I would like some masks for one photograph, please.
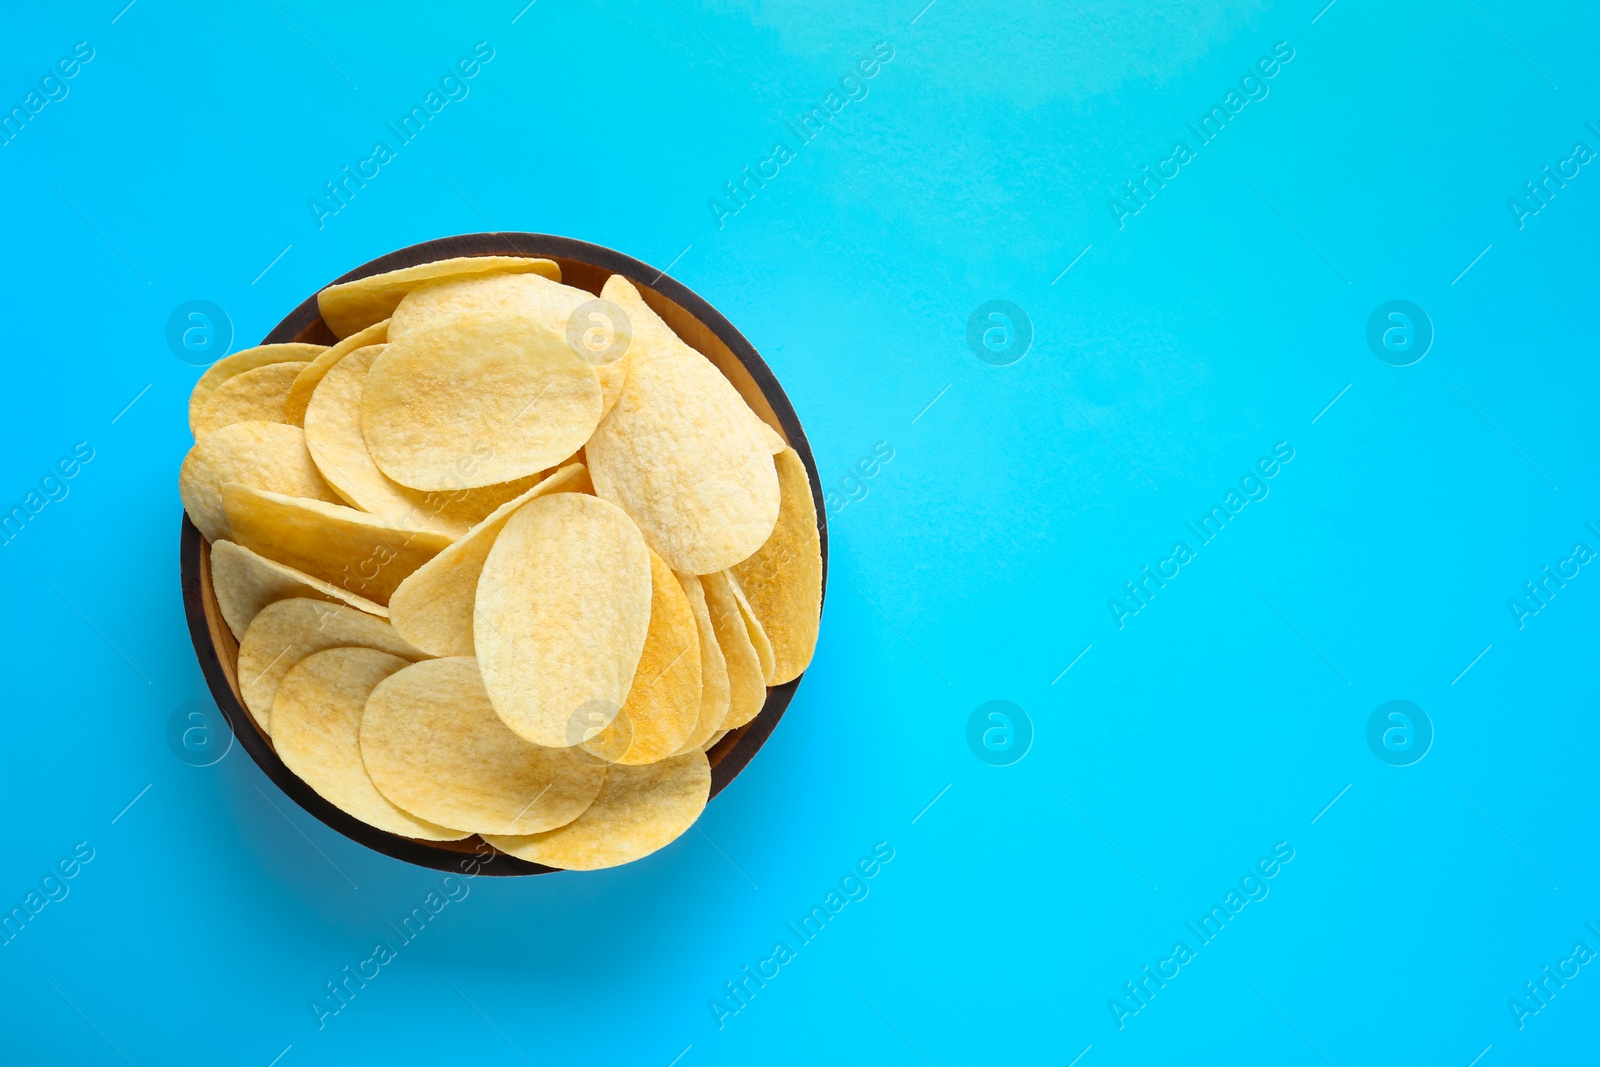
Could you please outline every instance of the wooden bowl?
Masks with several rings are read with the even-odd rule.
[[[420,243],[375,259],[333,281],[344,282],[413,265],[459,256],[518,255],[552,259],[560,265],[565,283],[597,294],[613,272],[629,279],[652,308],[689,344],[701,352],[725,375],[754,410],[798,452],[808,472],[821,535],[824,588],[828,554],[825,504],[813,456],[798,418],[772,372],[744,336],[706,301],[672,277],[620,252],[577,240],[549,235],[511,232],[470,234]],[[212,587],[209,546],[185,514],[182,523],[180,550],[183,597],[194,649],[211,692],[243,749],[287,796],[319,820],[354,841],[402,861],[438,870],[457,871],[469,856],[495,852],[482,873],[505,876],[543,874],[555,869],[493,850],[477,836],[454,842],[421,841],[391,834],[352,817],[327,801],[286,767],[243,703],[236,672],[238,643],[222,618]],[[728,734],[708,754],[712,769],[711,797],[716,797],[745,767],[768,739],[804,676],[769,689],[764,709],[750,723]],[[321,319],[314,293],[272,330],[262,343],[305,342],[332,344],[336,339]]]

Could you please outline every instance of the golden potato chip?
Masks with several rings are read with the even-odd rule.
[[[330,369],[318,385],[304,418],[306,440],[314,462],[333,489],[351,505],[408,530],[428,530],[454,539],[460,537],[504,503],[524,493],[540,478],[538,474],[512,482],[478,488],[428,493],[407,488],[389,479],[378,469],[366,447],[360,425],[360,403],[363,382],[371,365],[384,352],[384,345],[374,345],[351,352]]]
[[[695,822],[709,798],[711,769],[705,755],[697,751],[640,767],[611,765],[602,788],[589,809],[568,825],[542,834],[523,836],[483,835],[493,847],[524,860],[569,870],[592,870],[621,865],[641,858],[676,840]]]
[[[372,515],[336,504],[259,490],[232,481],[223,487],[224,508],[233,540],[254,551],[384,605],[402,580],[451,543],[447,536],[426,531],[410,532]]]
[[[210,562],[213,591],[224,619],[236,638],[242,638],[249,624],[261,610],[271,603],[296,597],[343,603],[377,617],[388,618],[388,608],[314,577],[266,558],[231,541],[219,540],[210,547]]]
[[[703,749],[708,739],[720,729],[730,707],[730,686],[726,660],[719,646],[709,611],[702,581],[696,576],[679,574],[678,579],[686,594],[695,619],[700,649],[702,682],[700,707],[694,726],[680,747],[678,754],[694,749]]]
[[[560,281],[560,267],[551,260],[511,256],[481,256],[448,259],[397,270],[327,287],[318,293],[318,302],[323,320],[336,337],[344,338],[368,326],[389,318],[406,294],[423,283],[447,278],[482,274],[535,272],[555,281]]]
[[[440,321],[452,321],[464,316],[500,313],[530,318],[563,335],[573,311],[594,297],[588,292],[535,274],[523,273],[448,278],[415,288],[397,307],[391,322],[390,341],[403,341],[415,333],[432,331]]]
[[[307,407],[316,388],[328,371],[346,355],[360,348],[384,343],[387,339],[388,320],[386,319],[350,335],[324,351],[298,373],[284,402],[284,421],[303,426]]]
[[[705,355],[679,337],[651,306],[629,279],[614,274],[602,289],[603,297],[617,305],[627,319],[633,336],[644,336],[647,349],[655,346],[669,350],[673,376],[694,384],[695,388],[684,392],[697,394],[702,408],[697,423],[702,423],[713,410],[724,416],[730,438],[737,433],[747,439],[751,446],[773,456],[788,446],[783,437],[752,411],[737,390]]]
[[[589,752],[609,762],[636,765],[656,762],[680,751],[700,712],[702,682],[699,637],[694,613],[684,589],[664,561],[653,551],[649,552],[652,588],[647,635],[635,674],[621,710],[607,727],[582,745]]]
[[[776,671],[776,660],[772,644],[741,586],[732,571],[725,572],[729,586],[737,602],[752,643],[758,655],[766,685],[771,685]]]
[[[607,774],[606,765],[576,748],[548,748],[530,744],[512,732],[497,715],[483,687],[475,658],[429,659],[401,669],[379,684],[367,701],[360,731],[361,753],[371,780],[390,801],[413,815],[445,825],[470,828],[474,831],[521,835],[549,831],[572,821],[591,805]]]
[[[247,421],[287,422],[284,413],[284,401],[291,385],[300,371],[310,364],[303,362],[283,362],[270,364],[240,373],[228,379],[211,392],[193,432],[196,440],[226,425]]]
[[[318,472],[307,449],[301,428],[273,422],[240,422],[210,433],[189,450],[180,472],[180,495],[187,513],[206,540],[212,542],[229,536],[228,522],[222,500],[222,484],[237,482],[266,490],[331,502],[340,499]]]
[[[613,289],[614,299],[630,317],[634,328],[622,397],[601,422],[585,448],[596,493],[618,504],[637,522],[647,541],[677,571],[699,575],[721,570],[751,555],[766,541],[776,523],[780,501],[771,443],[777,436],[757,418],[728,380],[703,356],[673,335],[625,280]]]
[[[632,332],[626,314],[605,296],[597,300],[594,294],[535,274],[497,274],[432,282],[408,293],[394,313],[398,338],[439,319],[463,313],[479,315],[495,312],[527,316],[561,334],[573,351],[594,367],[600,383],[600,413],[605,414],[622,394],[622,383],[627,377],[627,360]]]
[[[602,289],[602,298],[616,308],[632,336],[643,336],[646,347],[664,347],[683,357],[685,363],[675,371],[680,375],[700,378],[707,367],[723,380],[722,386],[706,377],[704,389],[723,394],[722,387],[733,388],[717,368],[700,352],[681,338],[645,300],[633,283],[621,275],[611,275]],[[734,388],[732,395],[737,405],[725,408],[731,425],[726,428],[730,433],[736,430],[748,436],[756,448],[775,454],[788,446],[782,437],[755,414]],[[637,350],[630,343],[629,354]]]
[[[722,723],[724,729],[733,729],[744,725],[756,717],[763,708],[767,694],[765,675],[760,659],[727,573],[720,572],[701,577],[708,609],[729,676],[729,710]]]
[[[512,481],[545,470],[582,447],[599,421],[602,406],[599,381],[593,368],[568,346],[563,336],[525,316],[491,312],[438,320],[429,328],[400,334],[392,322],[387,347],[370,368],[361,394],[361,430],[376,465],[391,479],[414,489],[433,490],[471,488]]]
[[[602,413],[609,410],[620,395],[625,378],[631,331],[627,315],[604,294],[599,301],[588,291],[530,274],[472,276],[432,283],[413,290],[397,307],[392,321],[399,323],[394,336],[402,338],[439,320],[453,318],[461,313],[482,314],[492,311],[528,316],[566,338],[570,347],[594,367],[602,388]]]
[[[349,607],[305,598],[292,598],[267,605],[254,617],[241,640],[236,674],[244,702],[264,732],[271,733],[273,701],[283,678],[295,664],[312,653],[333,647],[354,646],[373,648],[410,660],[422,659],[424,655],[401,640],[386,621]]]
[[[408,665],[406,660],[372,648],[338,647],[309,654],[288,672],[278,690],[273,706],[274,746],[285,765],[324,798],[353,817],[388,832],[423,840],[458,840],[470,834],[421,820],[395,806],[376,789],[364,766],[359,737],[364,707],[375,686]]]
[[[717,746],[731,730],[721,730],[714,734],[702,747],[702,751],[708,753]]]
[[[203,373],[192,389],[188,412],[191,432],[197,428],[200,416],[212,392],[231,377],[272,363],[313,360],[324,351],[324,346],[304,343],[288,343],[256,346],[227,356],[213,364]]]
[[[492,545],[513,513],[525,502],[548,493],[581,490],[588,484],[583,464],[569,464],[498,509],[463,536],[408,576],[390,596],[389,609],[394,626],[409,642],[434,656],[470,656],[474,654],[474,606],[479,578]]]
[[[793,449],[787,449],[775,458],[780,484],[780,514],[772,535],[754,555],[730,568],[771,646],[775,666],[767,680],[772,686],[788,682],[803,672],[813,656],[820,623],[822,588],[821,543],[811,485],[803,461]]]
[[[651,557],[637,528],[619,508],[595,497],[569,492],[542,495],[517,508],[493,543],[479,577],[473,630],[474,644],[485,687],[498,714],[523,739],[550,747],[572,747],[613,721],[628,694],[648,632],[652,597]]]

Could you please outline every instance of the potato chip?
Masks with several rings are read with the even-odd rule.
[[[324,346],[303,343],[261,345],[229,355],[211,365],[201,376],[192,389],[188,412],[191,431],[196,429],[201,414],[212,392],[228,379],[244,372],[275,363],[313,360],[324,351]]]
[[[511,256],[482,256],[453,258],[401,269],[329,286],[317,294],[322,319],[336,337],[344,338],[368,326],[389,318],[406,294],[423,283],[447,278],[482,274],[535,272],[555,281],[560,281],[560,267],[551,260]]]
[[[678,754],[694,749],[703,749],[708,739],[720,729],[730,707],[730,688],[726,660],[719,646],[707,604],[702,581],[696,575],[677,575],[684,590],[695,618],[701,657],[701,697],[699,711],[694,725],[681,745]]]
[[[512,732],[497,715],[483,687],[475,658],[429,659],[401,669],[380,683],[367,701],[360,732],[361,753],[372,782],[391,801],[413,815],[448,826],[470,827],[473,831],[520,835],[546,832],[573,821],[589,807],[606,779],[607,766],[577,748],[548,748],[530,744]]]
[[[776,660],[772,644],[736,577],[730,571],[724,572],[739,607],[741,615],[749,633],[750,639],[758,655],[766,685],[771,685],[776,671]]]
[[[602,289],[603,296],[616,304],[627,318],[633,335],[645,338],[647,350],[653,346],[667,349],[673,375],[693,384],[697,388],[684,391],[698,394],[704,413],[715,411],[723,415],[730,436],[741,435],[755,448],[773,456],[788,446],[782,436],[757,415],[722,372],[701,352],[683,340],[660,316],[631,282],[621,275],[613,275]],[[701,424],[706,420],[702,417],[695,420]]]
[[[391,320],[390,341],[405,341],[414,335],[434,331],[440,322],[457,320],[464,315],[506,314],[528,318],[564,336],[571,316],[581,305],[594,299],[592,293],[534,274],[524,273],[451,278],[430,283],[413,290],[397,307]]]
[[[610,762],[637,765],[655,762],[677,753],[697,721],[700,709],[702,681],[699,637],[694,614],[685,591],[664,561],[652,550],[650,560],[652,588],[647,635],[632,683],[618,715],[603,731],[583,743],[585,750]]]
[[[381,344],[352,351],[327,373],[317,388],[304,417],[306,440],[313,459],[326,480],[346,502],[408,530],[427,530],[457,539],[501,505],[522,494],[541,477],[537,474],[517,481],[473,489],[427,493],[402,486],[383,475],[371,458],[362,435],[359,410],[362,386],[370,366],[385,349]]]
[[[346,355],[360,348],[384,343],[387,339],[388,320],[386,319],[350,335],[324,351],[298,373],[284,402],[284,420],[294,425],[304,425],[305,413],[315,389],[329,370]]]
[[[516,509],[533,498],[554,492],[581,491],[588,483],[583,464],[569,464],[498,509],[463,536],[408,576],[392,594],[388,603],[393,625],[409,642],[435,656],[470,656],[474,654],[474,606],[480,574],[495,540]]]
[[[677,339],[630,286],[623,282],[614,287],[614,298],[634,324],[628,371],[621,398],[601,422],[585,448],[596,493],[620,505],[638,524],[647,541],[675,570],[699,575],[721,570],[751,555],[767,540],[777,520],[780,493],[770,445],[777,436],[757,418],[731,384],[705,357]]]
[[[339,647],[316,652],[299,661],[285,676],[273,704],[274,746],[287,767],[328,801],[363,822],[389,832],[421,840],[459,840],[470,834],[421,820],[391,804],[374,786],[363,763],[359,737],[363,711],[370,693],[382,681],[407,666],[407,660],[371,648]]]
[[[772,648],[774,669],[767,679],[772,686],[788,682],[803,672],[813,656],[820,623],[822,588],[821,543],[811,486],[805,465],[795,450],[787,449],[775,458],[780,484],[780,515],[771,537],[754,555],[730,568]]]
[[[612,274],[602,288],[602,299],[615,307],[630,336],[629,354],[639,351],[638,343],[641,339],[645,348],[670,348],[676,357],[686,351],[695,358],[688,358],[685,366],[677,369],[678,373],[698,379],[700,368],[696,360],[704,360],[729,389],[733,386],[698,349],[683,340],[646,301],[636,286],[622,274]],[[732,427],[752,438],[760,448],[772,455],[786,446],[781,437],[758,417],[734,390],[739,406],[725,409]],[[706,379],[706,388],[717,389],[716,383]]]
[[[187,513],[207,541],[214,542],[231,534],[222,500],[222,485],[227,482],[238,482],[268,491],[332,502],[340,499],[318,472],[307,449],[301,428],[272,422],[243,422],[229,425],[208,435],[189,450],[180,471],[180,495]]]
[[[724,729],[733,729],[744,725],[756,717],[763,708],[767,694],[764,670],[727,574],[720,572],[701,577],[708,610],[728,672],[730,693],[729,710],[722,723]]]
[[[569,870],[592,870],[621,865],[649,855],[681,836],[695,822],[709,798],[711,771],[705,755],[697,751],[640,767],[612,765],[594,803],[571,824],[545,833],[526,836],[483,835],[493,847],[527,861]]]
[[[224,508],[234,541],[261,554],[384,605],[392,592],[408,575],[451,543],[447,536],[425,531],[410,532],[369,514],[335,504],[260,490],[232,481],[223,487]]]
[[[234,423],[248,421],[287,422],[284,413],[284,401],[292,384],[299,372],[310,364],[303,362],[283,362],[270,364],[240,373],[228,379],[211,392],[194,430],[194,436],[197,441],[217,429]]]
[[[479,313],[495,310],[526,315],[562,335],[571,349],[594,368],[600,383],[600,415],[608,412],[622,394],[622,384],[627,378],[627,359],[634,334],[629,318],[606,292],[596,300],[593,293],[531,274],[516,274],[439,283],[414,292],[395,312],[405,330],[407,323],[419,323],[464,309]]]
[[[388,618],[388,608],[307,574],[264,557],[231,541],[218,540],[210,548],[210,562],[213,591],[224,619],[236,638],[242,638],[250,622],[269,604],[296,597],[343,603],[374,616]]]
[[[547,469],[582,447],[599,421],[602,407],[599,381],[593,368],[570,349],[563,336],[525,316],[491,312],[438,320],[429,328],[400,335],[392,322],[389,342],[368,373],[361,396],[361,427],[367,447],[378,467],[392,479],[413,489],[436,490],[471,488],[512,481]]]
[[[492,545],[478,581],[473,641],[487,692],[499,716],[523,739],[550,747],[572,747],[613,721],[627,696],[645,643],[652,599],[651,556],[637,528],[619,508],[595,497],[569,492],[540,496],[516,509]]]
[[[600,382],[600,413],[605,414],[622,394],[632,333],[629,317],[604,294],[598,302],[593,293],[534,274],[491,274],[429,283],[408,293],[390,322],[400,323],[394,335],[404,339],[407,332],[461,312],[480,314],[495,311],[527,316],[565,337],[569,347],[593,367]]]
[[[720,730],[709,739],[705,743],[702,747],[702,751],[708,753],[717,746],[731,730]]]
[[[591,293],[535,274],[477,276],[436,282],[414,289],[397,308],[393,321],[400,323],[395,335],[402,338],[436,321],[455,317],[459,313],[483,314],[492,310],[527,316],[564,336],[572,349],[594,367],[602,388],[602,414],[616,404],[624,383],[632,333],[629,318],[604,292],[599,301]]]
[[[275,696],[282,679],[296,663],[312,653],[333,647],[354,646],[373,648],[410,660],[422,659],[424,655],[401,640],[386,621],[349,607],[305,598],[292,598],[267,605],[254,617],[241,640],[236,674],[243,700],[264,732],[271,733],[271,713]]]

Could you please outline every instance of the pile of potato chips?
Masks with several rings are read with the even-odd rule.
[[[186,512],[207,541],[217,607],[239,643],[237,678],[245,704],[286,765],[328,801],[371,825],[415,840],[456,841],[475,834],[509,855],[563,869],[595,869],[633,861],[678,838],[706,806],[711,778],[706,750],[761,712],[768,688],[799,676],[812,657],[820,619],[822,563],[817,519],[805,464],[706,357],[679,338],[622,275],[611,275],[599,296],[561,283],[557,263],[517,256],[445,260],[328,287],[317,298],[336,345],[270,344],[238,352],[209,367],[194,388],[188,414],[196,442],[183,463],[179,486]]]

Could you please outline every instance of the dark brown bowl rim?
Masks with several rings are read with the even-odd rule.
[[[515,255],[572,259],[621,275],[672,300],[713,332],[743,365],[768,402],[808,472],[821,540],[824,593],[828,567],[828,536],[824,495],[808,440],[787,395],[755,348],[719,311],[683,283],[641,261],[612,249],[568,237],[520,232],[466,234],[419,243],[371,260],[327,284],[341,283],[411,265],[459,256]],[[370,849],[416,866],[454,872],[479,864],[479,873],[513,876],[553,873],[556,869],[493,850],[493,862],[487,862],[480,853],[464,851],[460,842],[435,844],[391,834],[352,817],[320,796],[284,764],[235,696],[223,668],[207,622],[200,577],[202,537],[185,514],[180,539],[182,593],[192,641],[205,680],[238,743],[286,796],[327,826]],[[771,735],[803,678],[803,674],[784,684],[769,688],[766,703],[755,720],[733,732],[712,750],[711,798],[715,798],[743,770]],[[271,330],[261,343],[282,343],[296,340],[318,323],[320,314],[314,293]]]

